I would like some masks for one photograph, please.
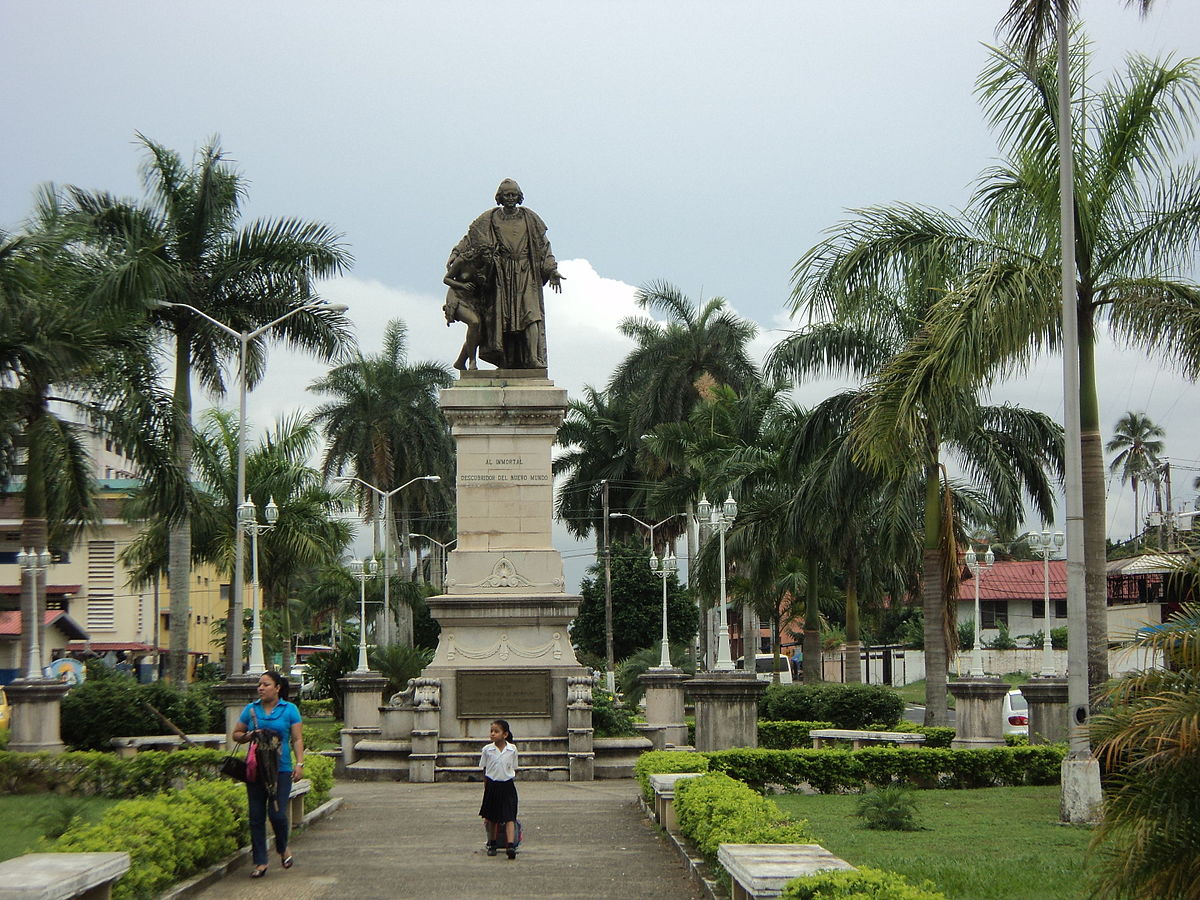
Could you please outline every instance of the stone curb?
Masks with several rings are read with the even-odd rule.
[[[247,861],[251,855],[251,847],[247,845],[200,873],[175,885],[160,895],[157,900],[182,900],[197,893],[213,884]],[[301,823],[293,829],[293,835],[300,833],[340,808],[344,798],[334,797],[305,816]],[[268,846],[274,843],[268,827]]]
[[[654,812],[639,793],[638,803],[643,813],[650,821],[670,842],[684,863],[689,876],[695,885],[705,896],[709,900],[729,900],[729,896],[715,879],[711,877],[709,865],[682,834],[671,832],[657,824]]]

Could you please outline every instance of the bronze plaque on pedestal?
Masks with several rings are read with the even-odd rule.
[[[551,716],[551,676],[549,670],[459,670],[456,677],[457,687],[457,717],[489,717]]]

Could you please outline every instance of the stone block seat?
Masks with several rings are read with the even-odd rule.
[[[182,737],[173,734],[130,737],[113,737],[110,742],[120,758],[130,758],[145,750],[171,751],[190,747]],[[188,739],[194,744],[204,749],[220,749],[224,746],[226,737],[224,733],[188,735]]]
[[[675,789],[678,781],[693,778],[699,777],[704,773],[665,773],[650,775],[648,780],[654,793],[654,813],[657,823],[668,832],[678,831],[678,822],[674,807]]]
[[[809,734],[813,748],[819,749],[831,740],[851,741],[853,749],[861,749],[866,743],[875,742],[916,745],[924,744],[925,736],[918,733],[873,731],[845,729],[813,729]]]
[[[304,820],[304,807],[305,799],[312,788],[312,781],[306,778],[297,780],[292,784],[289,799],[289,827],[293,829]]]
[[[827,870],[853,870],[855,867],[816,844],[719,844],[718,861],[731,876],[731,900],[764,900],[781,896],[785,884],[793,879]]]
[[[108,900],[111,896],[112,886],[130,868],[130,854],[122,852],[62,853],[41,852],[27,854],[0,862],[0,900]]]

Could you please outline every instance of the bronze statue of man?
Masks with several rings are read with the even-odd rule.
[[[561,276],[546,236],[547,226],[535,212],[523,207],[523,192],[513,179],[504,179],[495,196],[497,207],[478,216],[450,254],[445,281],[450,287],[445,309],[448,321],[465,321],[468,325],[467,340],[455,365],[460,369],[473,368],[475,349],[482,360],[502,368],[546,368],[545,312],[543,286],[547,284],[556,292],[561,292]],[[490,260],[490,270],[484,277],[463,277],[464,268],[476,268],[484,260]]]

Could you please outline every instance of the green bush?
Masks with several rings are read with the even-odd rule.
[[[823,683],[806,684],[769,685],[760,703],[760,720],[825,721],[834,723],[833,728],[860,729],[871,723],[882,723],[889,726],[901,720],[904,710],[904,702],[898,693],[890,688],[880,685]]]
[[[322,699],[302,699],[298,701],[298,707],[303,718],[333,718],[333,702],[332,698],[326,698]]]
[[[1066,750],[1062,744],[981,749],[949,749],[894,747],[871,747],[858,750],[797,749],[791,750],[735,749],[706,754],[710,771],[723,772],[759,790],[770,784],[795,790],[806,784],[821,793],[850,791],[897,782],[919,787],[968,788],[999,786],[1051,784],[1059,782],[1061,762]]]
[[[815,843],[807,822],[794,820],[775,804],[738,781],[722,774],[709,774],[679,782],[676,788],[674,803],[681,832],[690,839],[709,861],[715,863],[720,843],[752,843],[756,844]]]
[[[889,727],[879,724],[873,724],[865,730],[890,731],[904,733],[923,734],[926,739],[922,746],[929,748],[949,748],[956,734],[955,728],[936,726],[924,726],[902,719]]]
[[[862,819],[865,827],[874,830],[913,831],[918,829],[916,818],[916,802],[912,788],[898,784],[890,784],[867,791],[861,797],[856,807],[856,815]]]
[[[112,737],[155,735],[168,733],[168,729],[143,704],[148,703],[187,733],[212,733],[224,730],[224,709],[207,683],[182,691],[165,682],[140,684],[124,676],[83,682],[63,697],[61,708],[61,736],[67,745],[76,750],[110,750]]]
[[[811,745],[810,730],[836,727],[831,722],[787,721],[773,721],[759,720],[758,725],[758,746],[765,749],[788,749],[808,747]]]
[[[617,704],[614,695],[599,687],[593,687],[592,723],[595,737],[614,737],[633,736],[637,734],[631,709]]]
[[[913,885],[902,876],[894,873],[864,867],[853,871],[828,871],[795,879],[786,884],[780,900],[947,900],[944,894],[937,891],[932,883],[926,881],[920,885]]]
[[[335,762],[332,758],[313,753],[306,753],[304,769],[304,774],[312,783],[312,788],[305,798],[304,807],[306,813],[310,812],[328,801],[334,781]]]
[[[230,781],[192,784],[180,791],[169,791],[150,798],[126,800],[113,806],[96,823],[75,825],[48,848],[53,852],[128,852],[131,856],[131,869],[115,884],[113,900],[142,900],[158,896],[169,885],[232,853],[248,839],[247,812],[244,787]]]
[[[647,803],[653,803],[654,795],[649,780],[649,776],[655,774],[690,773],[703,773],[709,771],[709,761],[705,755],[686,751],[649,751],[640,755],[634,767],[634,775],[638,782]]]

